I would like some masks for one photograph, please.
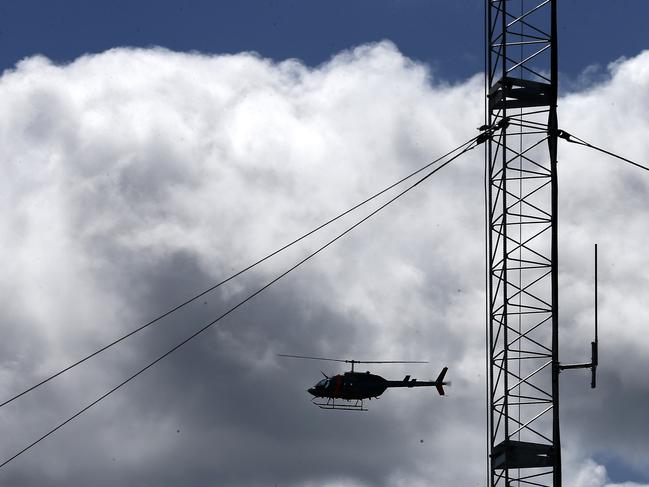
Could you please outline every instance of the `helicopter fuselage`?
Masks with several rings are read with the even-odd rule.
[[[350,371],[320,380],[316,385],[306,390],[314,396],[332,399],[359,400],[375,398],[381,395],[388,388],[435,387],[440,395],[445,395],[443,385],[450,385],[450,382],[443,382],[448,367],[444,367],[435,381],[420,381],[410,378],[409,374],[400,381],[387,380],[380,376],[367,372],[363,373]]]
[[[390,382],[380,376],[367,372],[363,373],[359,372],[348,372],[323,379],[314,386],[306,390],[315,397],[323,397],[336,399],[355,400],[359,400],[376,397],[380,396],[388,387]]]
[[[325,377],[306,391],[315,397],[312,402],[322,409],[342,409],[367,411],[363,406],[363,400],[377,398],[384,393],[387,388],[435,387],[440,396],[446,395],[443,386],[451,384],[444,381],[448,367],[444,366],[435,381],[419,381],[407,375],[401,381],[387,380],[380,376],[372,374],[368,371],[364,373],[354,371],[354,365],[363,363],[382,364],[428,363],[424,361],[362,361],[298,355],[278,354],[278,356],[292,358],[350,363],[352,367],[350,371],[330,377],[323,373]],[[345,401],[356,401],[356,404],[336,404],[335,399],[341,399]],[[326,403],[316,402],[316,398],[327,398]]]

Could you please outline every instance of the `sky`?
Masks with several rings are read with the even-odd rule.
[[[402,1],[383,2],[144,2],[17,2],[0,6],[0,134],[4,156],[0,189],[3,260],[0,380],[1,397],[9,397],[196,294],[474,136],[483,119],[482,2]],[[2,469],[0,483],[15,486],[52,485],[410,486],[485,485],[483,152],[478,148],[460,159],[197,338]],[[592,391],[586,371],[561,374],[561,417],[565,484],[580,487],[645,487],[649,484],[648,387],[644,372],[649,365],[647,250],[649,176],[634,167],[564,142],[559,146],[561,358],[569,362],[588,360],[593,320],[593,243],[600,248],[600,364],[597,389]],[[620,3],[561,1],[559,121],[562,129],[640,162],[648,162],[649,52],[641,34],[649,5],[639,0]],[[371,210],[357,212],[93,360],[1,409],[0,460],[8,457],[259,288]],[[447,364],[453,385],[444,399],[427,389],[388,391],[364,413],[334,413],[313,407],[306,391],[321,375],[342,372],[335,364],[278,359],[280,353],[374,360],[429,360],[428,364],[372,367],[385,378],[432,378]]]

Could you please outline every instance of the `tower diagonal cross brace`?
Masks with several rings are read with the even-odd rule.
[[[489,373],[489,463],[490,487],[548,486],[561,487],[558,376],[557,189],[556,153],[557,131],[557,85],[556,0],[486,0],[486,126],[494,129],[485,149],[485,163],[487,206],[487,321]]]

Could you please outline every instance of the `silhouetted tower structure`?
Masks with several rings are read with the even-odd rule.
[[[561,468],[559,420],[558,299],[557,264],[557,79],[557,0],[487,0],[486,11],[486,89],[487,93],[486,128],[492,135],[486,146],[488,270],[489,414],[490,486],[561,486]]]

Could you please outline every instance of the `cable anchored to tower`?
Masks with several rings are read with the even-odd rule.
[[[167,311],[144,324],[125,334],[104,346],[51,375],[0,403],[1,408],[89,360],[160,321],[215,290],[298,243],[391,190],[407,181],[443,160],[447,157],[470,146],[481,136],[476,136],[467,141],[388,186],[384,188],[350,208],[314,228],[258,260]]]
[[[474,137],[467,142],[447,154],[457,153],[451,157],[397,194],[320,247],[255,291],[210,322],[205,325],[170,349],[134,373],[114,387],[38,438],[28,445],[0,463],[0,468],[2,468],[29,450],[121,388],[189,342],[209,329],[226,317],[266,290],[287,275],[323,251],[337,241],[415,188],[455,160],[482,143],[477,141],[478,137]],[[382,193],[425,169],[421,169],[382,191]],[[36,385],[14,398],[17,398],[39,386]],[[427,165],[428,168],[433,164],[442,160],[444,156]],[[107,349],[109,345],[87,358]],[[63,370],[56,375],[71,369],[74,365]],[[124,337],[129,336],[138,331],[139,329]],[[86,359],[77,363],[77,365],[86,360]],[[11,400],[3,404],[8,404]],[[143,325],[142,329],[147,325]]]

